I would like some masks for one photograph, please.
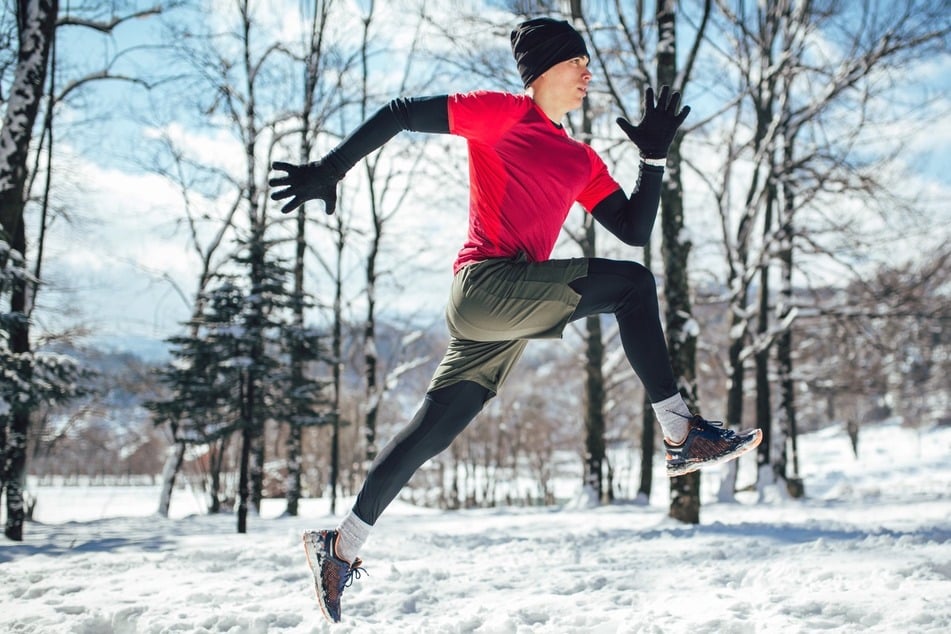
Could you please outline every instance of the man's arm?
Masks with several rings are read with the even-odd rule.
[[[625,243],[640,246],[647,244],[655,221],[660,199],[661,186],[667,153],[678,129],[690,111],[689,105],[679,109],[680,92],[671,92],[669,86],[663,86],[655,104],[653,89],[648,86],[645,91],[645,104],[643,117],[636,127],[624,118],[618,118],[617,123],[640,151],[641,159],[639,179],[629,199],[620,190],[610,195],[596,205],[592,212],[594,218]]]
[[[363,158],[382,146],[402,130],[431,133],[449,133],[448,99],[446,95],[430,97],[394,99],[384,106],[355,130],[322,160],[332,157],[341,172],[341,176]]]
[[[318,161],[302,165],[279,162],[273,163],[272,169],[287,172],[286,176],[269,179],[269,186],[284,188],[271,193],[271,200],[292,199],[282,207],[282,213],[288,213],[309,200],[319,199],[324,201],[326,213],[333,214],[336,203],[336,185],[352,167],[364,157],[381,147],[401,130],[438,133],[449,133],[448,108],[448,96],[394,99],[363,123],[332,151]]]
[[[620,189],[609,195],[594,207],[591,212],[595,219],[623,242],[633,246],[643,246],[648,243],[655,221],[659,205],[664,168],[658,165],[653,165],[642,162],[640,166],[640,174],[634,190],[629,197]]]

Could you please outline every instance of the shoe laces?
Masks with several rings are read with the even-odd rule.
[[[725,439],[731,439],[736,435],[735,431],[724,427],[723,421],[709,421],[696,414],[689,416],[676,412],[672,412],[694,424],[702,429],[706,429],[712,431]]]
[[[731,429],[725,428],[723,421],[708,421],[698,416],[695,417],[697,424],[710,430],[717,434],[722,438],[726,440],[732,440],[736,435],[735,431]]]
[[[352,585],[354,579],[360,579],[364,573],[369,576],[365,568],[362,567],[362,560],[357,557],[349,567],[345,577],[342,581],[341,590]]]

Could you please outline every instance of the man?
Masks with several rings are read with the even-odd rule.
[[[271,179],[274,200],[292,199],[281,209],[286,213],[310,199],[322,199],[329,214],[334,212],[337,184],[349,168],[402,130],[459,135],[468,141],[470,172],[469,230],[467,239],[457,257],[446,318],[451,336],[448,349],[413,420],[382,450],[370,470],[353,508],[335,530],[307,531],[303,539],[323,612],[333,622],[340,620],[340,595],[361,567],[357,554],[377,519],[420,465],[446,448],[498,391],[530,338],[560,337],[567,323],[593,314],[613,312],[618,320],[621,341],[628,360],[645,387],[665,436],[668,475],[674,476],[734,458],[759,445],[760,430],[736,434],[690,413],[677,389],[660,320],[654,280],[649,270],[637,263],[596,258],[548,259],[571,206],[577,201],[601,224],[628,245],[646,245],[655,222],[667,150],[690,107],[678,111],[680,96],[663,87],[655,104],[653,90],[647,88],[644,118],[636,126],[621,117],[617,123],[641,151],[640,178],[628,197],[592,148],[569,137],[560,123],[568,112],[582,106],[591,78],[585,41],[567,22],[538,17],[518,25],[511,35],[512,50],[527,93],[522,95],[486,91],[391,101],[320,161],[300,166],[275,162],[273,166],[287,175]]]

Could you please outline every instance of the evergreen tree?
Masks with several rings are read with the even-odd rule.
[[[302,438],[304,429],[330,423],[332,419],[329,414],[331,404],[326,390],[330,384],[329,379],[316,378],[305,373],[305,368],[314,366],[318,362],[329,362],[328,352],[321,339],[324,334],[315,329],[296,325],[287,326],[283,331],[282,349],[287,359],[296,361],[280,365],[272,385],[277,388],[272,414],[277,420],[286,422],[289,428],[289,438],[287,443],[285,491],[287,505],[285,513],[296,517],[301,493],[301,478],[303,453]]]
[[[319,337],[313,330],[291,325],[287,320],[294,298],[287,288],[288,268],[283,262],[270,256],[274,246],[263,238],[263,227],[258,226],[247,239],[241,240],[233,263],[251,272],[247,275],[221,275],[204,296],[205,311],[188,325],[190,334],[170,339],[174,360],[161,374],[171,393],[167,399],[149,404],[159,423],[170,423],[176,442],[208,445],[211,453],[211,511],[217,510],[218,470],[225,443],[239,431],[241,438],[238,492],[238,532],[246,532],[247,511],[258,512],[262,496],[264,470],[264,429],[269,422],[288,422],[294,435],[303,427],[322,424],[327,418],[320,411],[323,401],[321,381],[304,381],[290,370],[289,356],[315,361],[323,358]],[[299,495],[300,484],[299,476],[288,485]],[[299,464],[300,450],[288,458]]]
[[[231,277],[225,277],[207,293],[204,314],[189,324],[190,335],[169,338],[173,361],[160,372],[161,381],[170,389],[167,400],[150,402],[146,405],[156,414],[156,424],[169,423],[174,441],[194,445],[206,445],[210,454],[209,512],[219,511],[219,481],[220,455],[228,438],[242,425],[237,405],[240,401],[243,382],[242,364],[235,362],[241,355],[238,335],[244,294]]]
[[[0,494],[6,493],[7,517],[4,532],[9,539],[21,542],[23,538],[23,525],[26,518],[24,497],[30,414],[39,403],[58,404],[83,395],[85,390],[80,381],[87,375],[71,357],[42,351],[20,350],[13,344],[15,334],[27,327],[29,320],[21,311],[0,312]],[[30,275],[24,270],[22,257],[5,242],[0,239],[0,297],[17,282],[22,283],[30,279]]]
[[[264,237],[264,221],[254,224],[248,238],[240,241],[241,248],[235,262],[249,270],[250,290],[243,298],[239,347],[241,354],[237,359],[244,372],[243,391],[241,395],[242,440],[238,503],[238,532],[246,532],[246,517],[248,510],[258,514],[262,497],[265,455],[263,441],[265,425],[271,417],[273,406],[284,399],[274,380],[281,364],[280,360],[282,333],[286,324],[281,318],[292,305],[292,297],[285,286],[289,273],[285,264],[271,257],[272,245]]]

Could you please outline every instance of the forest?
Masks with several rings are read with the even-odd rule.
[[[507,36],[515,22],[544,14],[569,20],[587,39],[594,78],[584,107],[564,122],[572,136],[593,145],[625,188],[637,186],[637,153],[614,122],[619,115],[638,121],[646,87],[673,86],[693,108],[668,157],[660,214],[650,245],[637,249],[620,244],[580,209],[573,211],[555,255],[637,259],[656,276],[671,358],[685,399],[707,418],[765,432],[752,468],[734,463],[722,473],[717,499],[730,500],[739,490],[775,490],[796,500],[806,494],[799,469],[798,434],[832,426],[845,430],[896,417],[912,429],[951,424],[951,215],[947,160],[950,13],[944,0],[838,2],[833,0],[480,1],[436,2],[195,0],[82,2],[3,0],[0,31],[0,480],[7,539],[21,542],[36,500],[28,483],[105,484],[161,483],[160,515],[184,484],[202,490],[208,513],[232,512],[242,534],[265,500],[281,499],[292,517],[304,498],[327,498],[334,514],[338,497],[354,495],[380,449],[412,415],[449,338],[442,318],[453,256],[463,241],[467,204],[465,143],[449,136],[403,133],[353,168],[341,186],[335,215],[309,204],[286,216],[268,197],[270,164],[316,161],[391,98],[481,90],[521,91]],[[649,498],[657,487],[670,487],[669,517],[689,525],[700,522],[700,478],[696,473],[657,483],[651,477],[661,449],[649,402],[621,352],[613,317],[575,322],[562,341],[533,342],[503,391],[447,451],[423,467],[403,493],[402,500],[443,509],[564,503],[560,482],[574,478],[588,505]],[[155,358],[95,344],[123,312],[160,311],[172,300],[175,318],[147,331],[165,352]],[[93,269],[115,284],[112,322],[93,312],[86,272]],[[148,284],[133,290],[119,282],[113,245]],[[88,236],[117,235],[112,247]]]

